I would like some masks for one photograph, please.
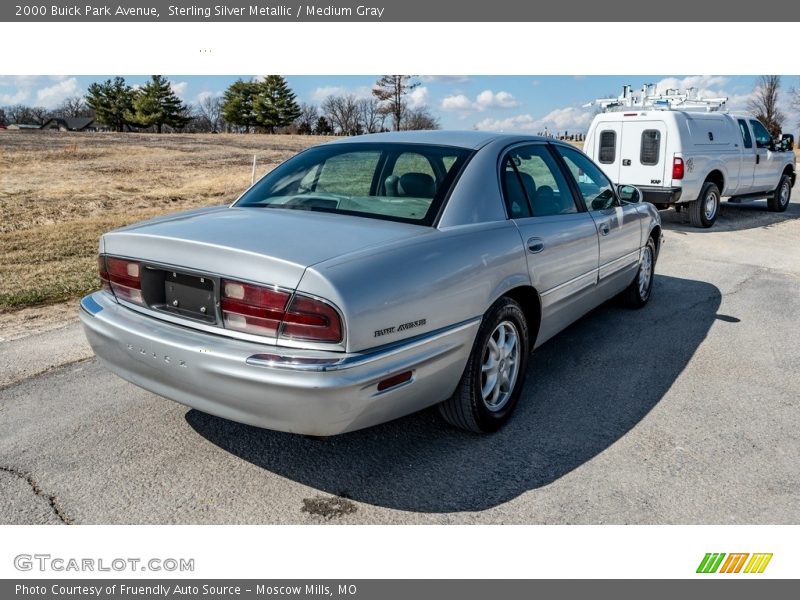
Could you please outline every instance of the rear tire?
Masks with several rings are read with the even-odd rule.
[[[634,309],[639,309],[646,305],[650,298],[652,290],[654,271],[656,260],[655,242],[651,236],[643,249],[636,276],[629,286],[620,294],[620,298],[626,307]]]
[[[703,186],[700,195],[697,200],[690,203],[688,207],[691,224],[696,227],[709,228],[713,225],[717,218],[719,212],[720,202],[720,191],[714,182],[706,182]]]
[[[517,302],[504,296],[493,304],[484,316],[462,377],[453,395],[439,405],[439,411],[444,420],[454,426],[471,432],[484,433],[494,432],[508,421],[518,401],[524,382],[530,346],[528,326],[523,311]]]
[[[768,198],[767,204],[770,211],[775,212],[783,212],[788,208],[791,196],[791,187],[792,189],[791,179],[788,175],[784,174],[781,178],[777,187],[773,193],[771,198]]]

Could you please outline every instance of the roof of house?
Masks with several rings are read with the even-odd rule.
[[[46,121],[42,126],[43,130],[47,128],[54,122],[63,127],[67,128],[68,130],[79,131],[84,129],[94,123],[95,119],[92,117],[54,117]]]

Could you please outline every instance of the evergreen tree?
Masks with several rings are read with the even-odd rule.
[[[191,119],[187,115],[187,107],[175,93],[170,83],[163,75],[153,75],[150,80],[134,94],[133,103],[132,120],[142,127],[155,126],[158,133],[162,133],[163,126],[167,125],[174,128],[183,128]]]
[[[333,128],[325,116],[320,116],[314,128],[314,133],[317,135],[333,135]]]
[[[258,83],[258,92],[254,99],[253,110],[257,123],[274,133],[276,128],[289,126],[301,115],[301,109],[296,101],[296,97],[283,77],[278,75],[268,75],[262,82]]]
[[[129,123],[128,116],[133,109],[133,90],[122,77],[116,77],[112,80],[108,79],[103,83],[93,83],[89,86],[86,97],[86,103],[95,113],[97,120],[118,132],[123,131],[125,126]]]
[[[259,84],[255,82],[250,82],[239,79],[229,86],[222,98],[221,109],[223,118],[227,122],[240,127],[244,127],[248,129],[257,123],[253,108],[255,98],[259,90]]]

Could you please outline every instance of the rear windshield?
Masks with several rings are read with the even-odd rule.
[[[327,144],[312,148],[286,161],[264,177],[243,195],[236,205],[279,209],[316,211],[345,214],[428,225],[432,224],[441,205],[470,155],[470,151],[462,148],[412,144],[366,143]]]

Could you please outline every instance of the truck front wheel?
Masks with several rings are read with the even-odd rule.
[[[697,200],[689,203],[688,210],[691,224],[696,227],[709,228],[713,225],[717,218],[719,212],[720,202],[720,191],[714,182],[706,182],[703,187],[700,195]]]
[[[791,188],[792,186],[790,177],[785,174],[781,178],[779,184],[768,201],[768,209],[773,212],[784,212],[788,207],[791,196]]]

